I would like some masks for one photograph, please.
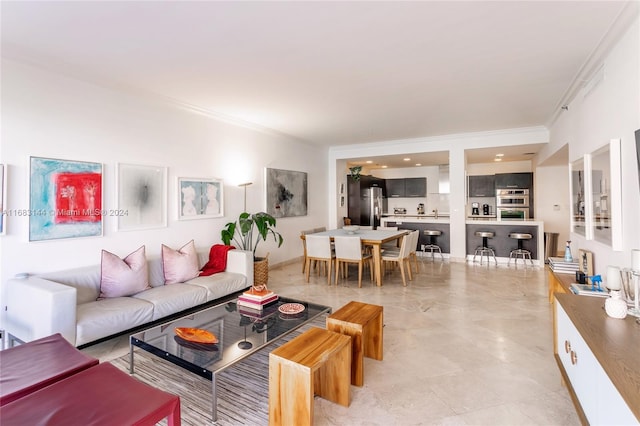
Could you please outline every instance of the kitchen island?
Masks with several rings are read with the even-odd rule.
[[[471,261],[477,247],[482,245],[482,238],[474,235],[476,231],[489,231],[495,233],[494,237],[488,240],[488,245],[494,250],[499,263],[508,263],[511,250],[517,249],[518,241],[509,237],[509,233],[528,233],[532,235],[531,239],[523,241],[523,248],[530,251],[533,263],[540,266],[544,266],[544,222],[535,220],[501,220],[476,217],[465,220],[465,245],[466,260]],[[437,237],[437,243],[446,257],[451,251],[450,217],[445,214],[436,217],[432,215],[388,215],[381,218],[381,226],[396,226],[400,229],[420,230],[420,239],[417,248],[420,252],[421,244],[429,244],[429,237],[422,234],[425,229],[439,230],[443,233]],[[521,259],[517,264],[522,265]]]
[[[528,233],[532,235],[532,238],[528,240],[523,240],[523,248],[530,251],[534,264],[540,265],[544,265],[544,225],[542,221],[530,220],[489,220],[473,219],[466,221],[466,246],[467,260],[471,260],[477,247],[482,245],[482,238],[475,235],[475,232],[482,231],[487,231],[495,233],[494,237],[488,240],[488,245],[494,250],[499,262],[508,262],[511,251],[517,248],[518,241],[509,237],[509,233]]]
[[[417,249],[420,253],[422,245],[430,244],[430,237],[423,234],[425,229],[441,231],[441,235],[437,237],[436,244],[440,246],[443,256],[450,253],[451,242],[450,241],[450,227],[448,215],[440,215],[436,218],[435,215],[394,215],[381,218],[382,226],[396,226],[400,229],[413,230],[418,230],[420,231]]]

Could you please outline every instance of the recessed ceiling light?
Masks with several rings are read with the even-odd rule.
[[[494,160],[495,162],[499,162],[502,161],[502,158],[495,158]]]
[[[422,166],[422,164],[420,163],[416,163],[415,166]]]
[[[387,165],[383,165],[382,168],[387,168],[388,166]]]
[[[409,157],[402,159],[405,161],[410,161],[411,159],[412,158],[407,158]]]
[[[367,159],[366,164],[371,164],[374,162],[372,160],[368,160]]]
[[[502,157],[505,155],[502,153],[498,153],[497,152],[496,157]]]

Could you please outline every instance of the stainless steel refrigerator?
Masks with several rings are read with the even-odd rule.
[[[368,188],[358,188],[357,192],[350,190],[350,197],[348,205],[348,214],[351,219],[351,223],[363,226],[372,226],[376,228],[380,225],[380,221],[383,213],[386,199],[383,196],[383,192],[381,187],[370,187]]]

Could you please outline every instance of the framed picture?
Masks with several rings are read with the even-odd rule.
[[[103,167],[101,163],[86,162],[34,157],[30,157],[29,214],[29,241],[37,241],[83,237],[101,236],[103,231],[102,188]]]
[[[307,173],[303,172],[266,168],[265,172],[266,192],[266,212],[275,217],[307,216]]]
[[[178,217],[180,220],[201,219],[220,217],[224,216],[223,209],[223,181],[219,179],[207,178],[178,178]]]
[[[118,164],[117,179],[117,202],[118,230],[135,230],[166,227],[167,221],[167,168],[158,166]]]
[[[6,171],[5,173],[6,168],[4,164],[0,164],[0,235],[4,235],[6,227],[5,222],[5,208],[6,178]]]
[[[587,250],[579,249],[578,252],[578,256],[579,270],[584,273],[589,277],[594,276],[593,261],[593,253]]]

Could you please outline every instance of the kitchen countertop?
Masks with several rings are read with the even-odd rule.
[[[487,219],[468,219],[466,220],[466,224],[481,225],[486,225],[509,226],[513,226],[517,227],[518,225],[533,226],[541,226],[544,222],[533,219],[519,220],[507,220]]]

